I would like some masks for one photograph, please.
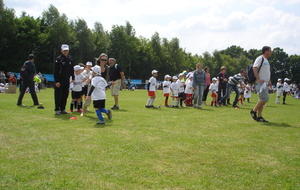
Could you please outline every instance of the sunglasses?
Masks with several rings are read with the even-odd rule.
[[[107,59],[99,59],[102,61],[107,61]]]

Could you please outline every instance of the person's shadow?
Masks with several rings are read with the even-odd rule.
[[[298,128],[300,127],[296,127],[291,125],[287,123],[278,123],[270,122],[267,122],[263,123],[264,125],[274,127],[287,127]]]

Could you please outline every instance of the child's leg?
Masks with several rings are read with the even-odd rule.
[[[169,105],[168,104],[168,97],[166,97],[165,100],[165,106]]]
[[[177,96],[176,101],[176,105],[174,106],[178,106],[179,104],[179,98]]]
[[[104,122],[104,119],[101,112],[101,109],[96,108],[96,114],[98,117],[100,121]]]
[[[70,111],[73,112],[74,105],[75,103],[75,99],[72,99],[71,103],[70,104]]]

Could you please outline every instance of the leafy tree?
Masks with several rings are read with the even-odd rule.
[[[291,55],[289,58],[289,73],[290,73],[289,77],[291,77],[292,81],[297,81],[299,84],[300,80],[300,56],[298,55]]]
[[[290,73],[289,72],[288,55],[287,53],[283,51],[283,49],[276,47],[278,48],[274,48],[272,52],[272,56],[269,59],[271,70],[271,79],[274,84],[276,82],[278,78],[282,78],[289,77]]]
[[[94,25],[94,30],[92,32],[93,37],[93,41],[95,45],[95,49],[93,55],[97,58],[102,53],[108,53],[108,51],[110,44],[110,40],[108,32],[103,29],[103,25],[99,22],[96,22]]]

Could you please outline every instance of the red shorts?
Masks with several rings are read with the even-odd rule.
[[[192,94],[186,94],[186,98],[188,98],[192,97]]]
[[[155,96],[155,91],[148,91],[148,96]]]
[[[213,94],[212,92],[211,97],[217,97],[217,96],[214,92]]]
[[[164,96],[165,97],[169,97],[169,93],[165,93]]]

